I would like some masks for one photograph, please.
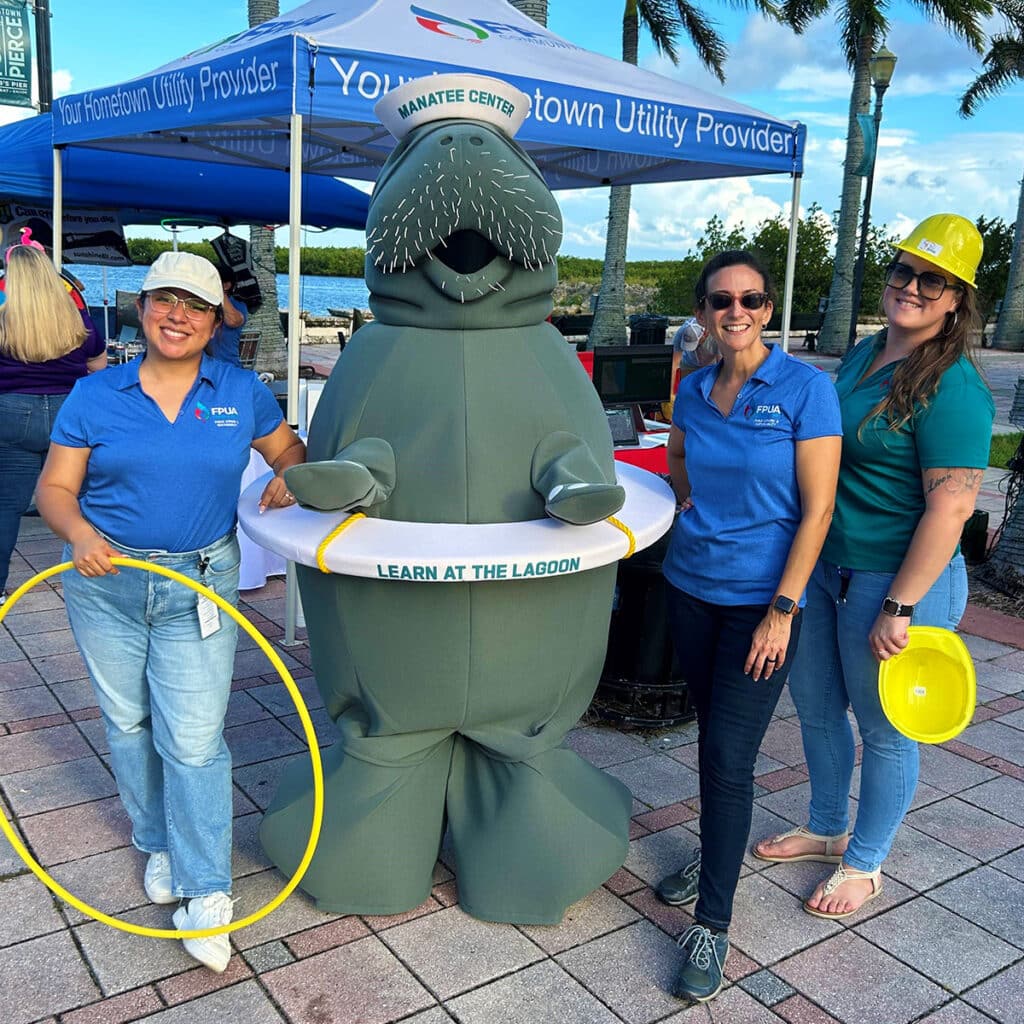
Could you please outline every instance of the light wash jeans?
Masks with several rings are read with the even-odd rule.
[[[808,586],[802,636],[788,683],[798,711],[811,785],[809,830],[820,835],[838,835],[847,831],[850,786],[855,756],[854,735],[846,713],[852,705],[863,744],[859,801],[855,827],[843,860],[851,867],[870,872],[881,866],[914,796],[919,770],[918,745],[893,728],[882,710],[878,693],[878,664],[869,647],[868,634],[890,589],[894,574],[852,570],[844,599],[840,598],[843,583],[839,567],[820,559]],[[955,628],[967,604],[967,577],[963,557],[957,554],[915,609],[911,624]]]
[[[67,397],[67,393],[43,395],[24,393],[0,393],[0,592],[6,587],[11,557],[15,547],[22,515],[28,508],[49,447],[51,429],[57,413]]]
[[[231,889],[232,806],[231,755],[222,736],[237,638],[237,624],[219,609],[220,629],[203,640],[200,635],[196,593],[177,581],[131,567],[122,567],[118,574],[89,579],[73,571],[63,574],[64,594],[70,623],[96,692],[106,731],[119,792],[133,825],[133,845],[145,852],[169,852],[174,892],[177,897],[194,897]],[[233,532],[199,551],[179,553],[135,550],[109,540],[124,555],[157,563],[206,584],[227,601],[236,604],[240,554]]]

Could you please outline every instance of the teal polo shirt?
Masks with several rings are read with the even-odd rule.
[[[685,434],[685,455],[693,507],[677,517],[664,567],[665,578],[680,590],[711,603],[723,605],[766,605],[772,601],[802,515],[796,472],[796,442],[826,436],[841,434],[838,399],[829,376],[770,344],[768,357],[741,389],[729,415],[724,416],[710,396],[721,364],[711,365],[682,379],[675,402],[673,421]]]
[[[864,339],[844,358],[835,381],[842,413],[843,447],[835,513],[821,556],[832,564],[864,571],[895,573],[899,569],[925,507],[922,470],[946,467],[987,467],[995,408],[991,392],[970,360],[963,356],[941,376],[936,394],[918,405],[912,418],[896,430],[889,429],[884,419],[875,417],[861,428],[864,419],[888,392],[898,362],[888,364],[867,377],[863,376],[884,342],[884,335]]]
[[[168,421],[154,400],[141,389],[138,372],[142,357],[91,375],[77,382],[57,415],[51,435],[52,442],[71,447],[91,449],[80,502],[83,517],[114,541],[133,548],[186,552],[208,545],[234,529],[242,474],[248,464],[252,441],[272,433],[284,419],[273,393],[252,372],[204,355],[198,374],[173,423]]]

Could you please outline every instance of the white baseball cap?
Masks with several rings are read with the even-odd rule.
[[[223,287],[218,270],[211,261],[192,253],[167,251],[161,254],[152,264],[141,286],[142,291],[147,292],[164,288],[180,288],[214,305],[221,305],[223,301]]]

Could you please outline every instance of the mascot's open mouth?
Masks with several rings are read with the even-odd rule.
[[[432,256],[457,273],[467,275],[473,274],[483,269],[499,254],[489,239],[472,229],[463,229],[456,231],[432,250]]]

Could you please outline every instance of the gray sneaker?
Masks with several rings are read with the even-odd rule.
[[[177,897],[173,894],[172,885],[171,867],[168,852],[156,852],[149,856],[144,875],[144,887],[149,900],[155,904],[168,904],[177,902]]]
[[[729,950],[729,941],[726,933],[713,931],[699,924],[694,924],[681,935],[677,942],[685,957],[675,984],[675,995],[698,1002],[706,1002],[715,997],[722,988],[724,967]]]
[[[182,931],[212,928],[230,923],[233,912],[233,901],[229,895],[223,892],[216,892],[205,896],[192,898],[187,905],[179,908],[172,917],[175,927]],[[226,969],[231,955],[229,935],[222,934],[203,938],[187,938],[182,940],[186,952],[212,970],[219,973]]]
[[[662,879],[657,886],[656,894],[661,901],[671,906],[685,906],[695,902],[698,894],[698,887],[701,863],[701,850],[698,846],[690,861],[681,870]]]

